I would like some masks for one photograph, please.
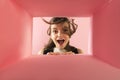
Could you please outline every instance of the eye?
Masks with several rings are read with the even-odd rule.
[[[53,30],[53,34],[54,32],[55,34],[59,32],[57,30]]]
[[[68,32],[68,29],[63,29],[64,32]]]

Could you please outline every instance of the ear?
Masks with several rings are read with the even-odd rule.
[[[52,35],[50,34],[49,36],[52,41]]]
[[[50,36],[51,33],[50,26],[47,31],[47,34]]]

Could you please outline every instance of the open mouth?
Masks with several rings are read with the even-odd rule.
[[[63,39],[59,40],[56,41],[61,45],[63,44],[65,40]]]

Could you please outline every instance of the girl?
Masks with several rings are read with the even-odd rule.
[[[40,54],[54,55],[58,55],[63,54],[63,55],[78,54],[83,52],[81,50],[69,45],[69,41],[71,36],[75,33],[77,28],[77,24],[75,24],[73,18],[71,22],[67,17],[53,17],[49,22],[43,19],[43,21],[50,25],[47,31],[47,33],[50,37],[50,39],[48,43],[39,53]]]

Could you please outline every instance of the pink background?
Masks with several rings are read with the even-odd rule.
[[[71,37],[70,42],[71,45],[76,47],[82,50],[84,54],[90,54],[88,55],[92,54],[92,48],[91,50],[92,44],[91,46],[92,39],[91,41],[92,37],[92,31],[91,33],[92,28],[91,25],[92,27],[91,21],[92,21],[91,19],[93,18],[89,17],[70,17],[71,20],[71,18],[75,19],[75,23],[78,24],[78,28],[75,34]],[[33,55],[38,53],[40,50],[41,49],[43,48],[45,44],[47,44],[50,37],[47,35],[47,30],[49,27],[49,25],[44,22],[43,22],[42,18],[38,17],[34,17],[33,20],[33,35],[32,39],[33,37],[32,42],[32,53]],[[42,17],[48,21],[52,18],[49,17]]]
[[[67,1],[63,0],[59,1],[55,0],[21,0],[0,0],[0,80],[81,80],[79,79],[86,80],[120,80],[120,48],[119,50],[120,42],[120,35],[119,37],[120,31],[120,21],[120,0],[78,0],[74,1],[74,0]],[[39,16],[43,17],[48,16],[46,17],[53,16],[68,16],[83,17],[87,17],[92,16],[92,47],[93,55],[72,55],[68,57],[69,56],[32,56],[32,36],[33,38],[32,31],[33,31],[32,22],[33,17],[37,17]]]

